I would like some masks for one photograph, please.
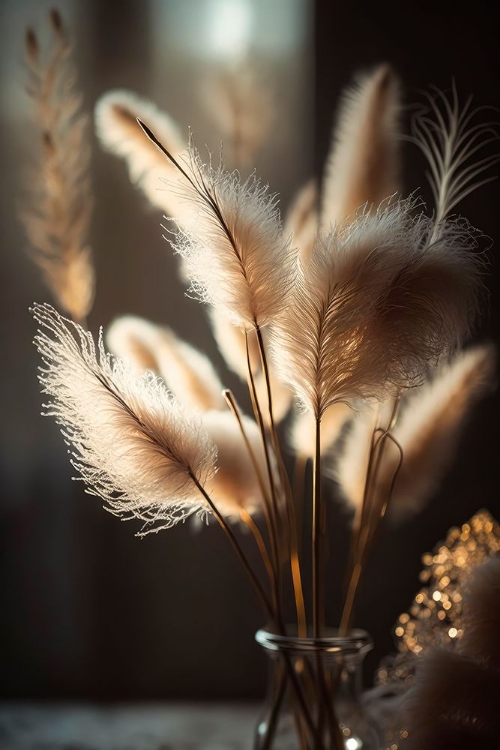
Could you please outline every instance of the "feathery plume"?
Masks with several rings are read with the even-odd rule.
[[[436,209],[435,220],[436,230],[456,206],[468,195],[476,189],[496,178],[496,176],[481,178],[484,172],[500,160],[500,155],[494,154],[478,159],[477,155],[493,141],[498,141],[498,127],[488,123],[471,124],[481,108],[471,109],[472,95],[461,110],[456,87],[453,83],[451,102],[441,90],[435,89],[434,94],[426,93],[427,106],[413,118],[411,127],[412,135],[407,138],[418,146],[427,160],[430,170],[427,175],[434,197]]]
[[[400,106],[399,83],[389,66],[384,64],[377,67],[371,74],[360,77],[356,85],[346,92],[333,135],[332,144],[326,165],[322,194],[321,225],[326,228],[342,222],[367,202],[368,208],[375,207],[399,190],[400,151],[397,132]]]
[[[210,436],[217,448],[217,461],[218,471],[207,481],[206,488],[218,509],[226,516],[239,516],[240,509],[244,508],[247,512],[252,513],[260,509],[264,504],[256,473],[253,467],[238,424],[230,412],[210,411],[202,415],[203,428]],[[254,420],[243,415],[242,424],[263,478],[266,474],[266,467],[260,432]]]
[[[286,215],[283,232],[285,237],[291,236],[293,247],[299,248],[299,258],[303,264],[308,262],[317,233],[318,229],[318,210],[317,206],[318,196],[317,182],[313,179],[305,184],[297,193]]]
[[[212,331],[220,352],[229,368],[242,379],[246,380],[248,375],[245,333],[241,327],[233,324],[220,309],[211,306],[208,310]],[[247,332],[250,358],[253,371],[258,371],[260,364],[260,357],[256,332],[251,330]]]
[[[82,97],[75,87],[75,72],[71,59],[71,43],[58,12],[53,10],[49,17],[53,34],[54,44],[47,63],[42,62],[37,36],[30,28],[26,34],[26,62],[29,73],[27,91],[33,110],[33,119],[38,135],[39,152],[36,163],[30,174],[27,196],[20,214],[30,245],[31,257],[41,270],[46,284],[60,307],[76,321],[84,320],[92,307],[95,281],[88,236],[92,205],[89,174],[90,152],[88,132],[88,118],[82,113]]]
[[[182,191],[198,210],[198,221],[186,231],[179,230],[172,241],[172,247],[183,257],[193,293],[202,301],[211,303],[226,314],[233,324],[248,329],[266,325],[283,310],[295,273],[295,256],[290,250],[288,241],[283,238],[276,196],[253,175],[242,183],[239,174],[226,172],[220,164],[217,169],[202,163],[198,152],[192,147],[189,154],[189,160],[179,163],[145,125],[141,123],[146,134],[178,169],[183,178]]]
[[[464,632],[461,642],[461,650],[463,654],[482,661],[496,668],[500,668],[500,648],[498,635],[500,631],[500,557],[493,557],[474,570],[468,583],[468,590],[464,596]]]
[[[500,731],[500,718],[498,710],[498,696],[500,692],[500,672],[455,652],[443,650],[430,651],[421,660],[418,666],[415,686],[408,695],[404,704],[409,735],[407,742],[408,750],[440,750],[445,747],[458,748],[495,747]]]
[[[375,410],[366,410],[355,415],[350,425],[342,450],[336,460],[332,475],[340,485],[344,498],[355,511],[360,512],[363,503],[368,466],[372,443],[373,430],[377,427],[377,415]]]
[[[394,520],[419,512],[430,497],[450,463],[460,435],[460,430],[475,403],[491,385],[495,359],[493,346],[477,346],[459,354],[450,364],[442,367],[431,381],[409,395],[408,402],[392,433],[403,449],[404,457],[403,463],[396,479],[389,510]],[[383,492],[385,486],[392,481],[397,457],[391,452],[385,454],[381,470],[379,490]]]
[[[216,448],[197,418],[187,415],[167,391],[163,383],[149,372],[138,380],[123,362],[106,353],[101,332],[96,350],[92,336],[81,327],[60,316],[50,305],[34,305],[33,316],[40,326],[35,342],[44,362],[38,376],[43,390],[52,400],[45,407],[45,414],[55,418],[67,443],[71,446],[72,463],[88,487],[88,492],[103,499],[109,511],[125,519],[136,517],[145,522],[146,533],[170,527],[196,513],[203,516],[211,511],[195,483],[205,486],[215,472]]]
[[[139,317],[131,316],[117,318],[110,326],[106,334],[106,340],[109,347],[114,354],[127,361],[141,374],[146,370],[151,370],[163,378],[168,387],[185,407],[204,411],[225,409],[226,405],[222,394],[223,387],[209,359],[188,344],[178,339],[170,329],[153,324]]]
[[[353,410],[342,402],[334,404],[327,409],[321,420],[321,451],[324,456],[329,452],[340,435],[345,425],[353,416]],[[290,443],[297,455],[304,457],[313,457],[315,449],[315,421],[309,411],[296,412],[290,432],[289,439]]]
[[[161,111],[152,103],[126,90],[113,90],[100,97],[95,109],[96,132],[104,148],[114,154],[125,159],[127,164],[131,181],[137,184],[151,204],[161,209],[168,216],[182,223],[192,220],[190,204],[180,196],[177,186],[179,175],[174,166],[162,156],[152,142],[145,138],[136,118],[143,120],[152,128],[169,151],[176,156],[187,149],[188,145],[181,135],[178,125],[172,120],[168,114]]]
[[[240,169],[250,166],[255,156],[267,140],[275,117],[275,110],[271,91],[249,60],[241,60],[238,64],[207,77],[203,82],[201,90],[205,105],[218,128],[224,142],[225,152],[229,146],[229,160],[233,166]]]
[[[374,398],[379,400],[421,383],[429,362],[437,362],[467,334],[474,316],[479,285],[479,267],[472,230],[462,222],[447,222],[438,239],[428,242],[433,223],[422,215],[413,218],[414,201],[408,200],[380,208],[374,216],[363,213],[353,222],[337,228],[316,242],[309,263],[299,268],[299,277],[284,311],[270,332],[275,363],[281,377],[293,387],[306,408],[319,417],[334,402]]]

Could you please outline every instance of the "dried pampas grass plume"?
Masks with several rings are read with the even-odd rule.
[[[460,354],[448,365],[441,368],[432,380],[410,395],[401,417],[392,433],[403,448],[404,460],[396,480],[389,509],[392,518],[397,520],[419,512],[432,494],[450,463],[460,435],[460,430],[472,408],[487,389],[491,387],[495,362],[495,352],[492,346],[476,346]],[[395,468],[389,454],[385,457],[380,480],[380,488],[390,483]]]
[[[217,308],[211,307],[208,310],[212,331],[219,350],[228,367],[242,379],[246,381],[248,375],[245,331],[240,327],[230,322],[224,312]],[[247,331],[247,337],[252,371],[258,372],[260,365],[260,357],[257,338],[255,331]]]
[[[112,352],[129,363],[140,375],[146,370],[151,370],[162,377],[168,387],[182,404],[189,408],[204,411],[225,409],[226,405],[222,395],[223,387],[209,359],[188,344],[178,339],[170,329],[158,326],[138,317],[132,316],[125,316],[114,320],[106,334],[106,341]]]
[[[269,87],[250,60],[245,59],[208,77],[203,81],[201,92],[207,110],[214,120],[224,143],[225,154],[229,151],[228,163],[239,169],[251,166],[255,156],[267,141],[276,115],[272,93]]]
[[[47,63],[43,62],[36,33],[29,28],[26,34],[26,62],[29,74],[27,90],[32,108],[33,121],[37,134],[38,156],[27,181],[27,192],[20,215],[29,240],[31,257],[41,270],[46,284],[60,307],[78,322],[83,322],[93,305],[95,281],[88,236],[92,207],[89,170],[90,152],[87,117],[82,110],[82,97],[75,87],[76,74],[71,59],[72,44],[57,10],[49,14],[53,42]]]
[[[375,207],[399,190],[400,152],[398,133],[398,125],[400,106],[400,94],[398,80],[388,65],[380,65],[371,74],[360,77],[355,86],[346,92],[333,134],[331,150],[327,160],[322,193],[321,224],[324,228],[340,223],[355,213],[357,209],[367,203],[369,208]]]
[[[475,117],[483,107],[471,109],[473,96],[470,96],[461,109],[456,87],[453,82],[451,98],[437,88],[431,93],[426,94],[427,105],[413,117],[411,127],[412,135],[406,138],[417,145],[425,156],[430,170],[427,175],[433,194],[436,208],[435,223],[437,233],[441,224],[457,205],[474,190],[494,180],[497,176],[481,177],[485,172],[500,160],[500,156],[496,153],[477,158],[487,146],[499,139],[498,125],[490,123],[474,123]]]
[[[299,256],[302,263],[307,263],[309,259],[316,237],[318,229],[318,210],[317,206],[318,198],[317,182],[313,179],[306,183],[297,193],[286,215],[283,232],[285,236],[292,236],[292,246],[299,249]]]
[[[336,460],[332,475],[340,486],[344,498],[353,509],[359,514],[363,504],[367,472],[372,444],[373,433],[378,424],[377,414],[375,410],[366,410],[356,414],[350,425],[342,450]]]
[[[213,411],[205,413],[202,417],[203,428],[210,436],[217,448],[217,460],[218,472],[206,483],[206,489],[210,494],[214,502],[223,515],[239,517],[240,511],[243,507],[248,513],[253,513],[262,508],[263,500],[256,473],[252,464],[238,424],[233,415],[228,412]],[[255,421],[243,415],[242,425],[256,460],[261,476],[265,478],[266,470],[265,458],[261,440],[261,436]]]
[[[464,632],[461,642],[461,652],[467,656],[482,661],[495,668],[500,670],[500,644],[499,640],[500,626],[500,556],[492,558],[475,569],[468,583],[468,590],[464,596]]]
[[[474,235],[467,224],[449,221],[437,241],[429,242],[432,222],[422,215],[414,218],[415,201],[408,200],[379,208],[375,215],[360,214],[354,222],[342,225],[316,241],[309,263],[300,266],[298,279],[284,312],[272,327],[271,336],[275,364],[281,377],[293,387],[305,406],[319,417],[335,402],[362,399],[383,399],[422,382],[429,362],[437,362],[468,334],[475,313],[480,282]]]
[[[188,159],[180,163],[165,148],[147,126],[140,124],[148,137],[177,168],[182,176],[182,192],[197,210],[197,218],[185,231],[180,229],[171,241],[174,249],[183,257],[193,293],[203,302],[208,302],[226,313],[233,324],[248,330],[268,323],[282,311],[295,274],[295,256],[290,250],[288,241],[283,238],[276,196],[269,193],[267,185],[263,185],[253,174],[243,183],[238,172],[226,172],[221,163],[217,169],[209,165],[203,164],[195,148],[191,147]]]
[[[101,335],[96,349],[91,334],[60,316],[50,305],[36,305],[33,309],[34,317],[41,327],[34,340],[43,360],[39,378],[43,391],[52,399],[45,407],[47,415],[55,417],[65,439],[71,447],[72,463],[88,487],[88,492],[103,499],[109,511],[125,519],[138,518],[145,522],[144,533],[170,527],[194,514],[206,515],[211,510],[199,491],[214,475],[217,448],[196,417],[187,415],[167,391],[163,383],[149,373],[137,379],[124,363],[106,354]]]
[[[354,415],[353,410],[344,403],[336,403],[327,409],[321,420],[321,451],[323,455],[327,454],[332,448],[339,437],[345,425]],[[291,427],[289,439],[290,443],[297,455],[305,458],[314,456],[315,446],[315,422],[309,411],[296,413]]]
[[[152,128],[171,153],[176,156],[187,149],[188,145],[181,135],[178,125],[165,113],[161,111],[152,103],[126,90],[113,90],[100,97],[95,109],[96,132],[104,148],[114,154],[125,159],[128,167],[131,181],[138,185],[151,204],[159,208],[168,216],[182,223],[192,221],[192,214],[188,202],[182,199],[177,190],[179,175],[174,166],[161,155],[151,141],[145,138],[136,118],[142,119]]]
[[[227,173],[220,164],[218,168],[203,164],[197,151],[191,147],[188,160],[180,162],[165,148],[148,127],[141,123],[145,133],[177,168],[182,176],[182,194],[197,210],[198,220],[185,231],[180,230],[171,241],[174,249],[184,259],[186,273],[190,279],[193,293],[202,301],[210,303],[226,315],[232,323],[247,330],[266,325],[282,311],[294,280],[295,258],[282,234],[277,198],[253,175],[242,183],[238,172]]]
[[[416,684],[405,700],[406,724],[409,736],[405,746],[410,750],[429,750],[487,748],[497,747],[500,733],[500,714],[498,710],[498,696],[500,692],[500,671],[457,653],[444,650],[429,651],[421,660],[417,668]]]

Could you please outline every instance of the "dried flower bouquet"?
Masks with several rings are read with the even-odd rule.
[[[254,418],[244,414],[207,359],[167,329],[134,317],[119,318],[105,335],[112,354],[81,325],[94,294],[90,258],[83,238],[89,209],[85,158],[75,179],[64,188],[75,159],[66,164],[66,144],[81,144],[83,129],[79,98],[61,98],[67,113],[61,124],[53,97],[63,55],[42,68],[36,35],[27,35],[27,61],[39,84],[31,91],[40,116],[42,152],[38,195],[23,217],[36,257],[59,306],[73,319],[64,318],[48,304],[34,305],[33,314],[40,327],[35,341],[43,359],[39,380],[49,399],[44,411],[56,419],[70,448],[74,466],[90,493],[102,498],[107,509],[121,518],[142,520],[141,534],[156,532],[192,517],[216,517],[249,577],[271,626],[279,634],[291,625],[286,592],[293,592],[295,635],[319,638],[325,634],[326,500],[322,492],[323,468],[345,427],[349,428],[333,472],[353,512],[349,578],[339,632],[350,632],[358,585],[389,502],[394,518],[419,510],[445,468],[461,422],[491,377],[493,353],[484,345],[455,354],[475,321],[482,284],[477,230],[451,212],[464,196],[489,179],[482,174],[497,158],[476,156],[495,137],[490,125],[476,124],[470,99],[461,110],[455,88],[450,99],[437,91],[427,97],[426,107],[412,119],[412,139],[428,159],[435,210],[428,216],[420,200],[400,197],[399,84],[386,65],[359,79],[343,99],[318,202],[314,184],[303,186],[282,225],[275,196],[253,174],[248,178],[203,161],[193,144],[186,145],[175,124],[152,105],[124,92],[111,92],[97,104],[96,128],[104,147],[127,159],[132,179],[179,227],[167,237],[182,260],[182,275],[191,281],[191,294],[209,304],[213,332],[228,366],[248,382]],[[334,689],[317,691],[311,705],[287,664],[307,747],[344,747],[336,726],[323,727],[319,703],[331,700]],[[278,425],[293,410],[290,442],[297,458],[294,480],[289,482]],[[262,570],[250,562],[235,521],[249,529],[263,564]],[[59,14],[51,15],[55,39],[67,40]],[[304,488],[307,460],[312,459],[311,503]]]

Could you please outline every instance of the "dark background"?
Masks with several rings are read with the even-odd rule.
[[[5,698],[248,698],[262,695],[266,664],[252,638],[263,617],[224,537],[215,525],[199,532],[187,525],[139,540],[134,523],[121,524],[75,483],[56,425],[39,417],[41,400],[36,381],[37,356],[31,342],[35,330],[26,308],[34,301],[49,298],[25,252],[25,241],[15,215],[22,198],[23,172],[31,154],[28,109],[23,95],[22,42],[25,24],[42,26],[47,3],[0,0],[2,47],[1,225],[3,237],[1,287],[2,374],[0,549],[0,695]],[[477,103],[500,107],[498,52],[499,13],[494,3],[480,2],[461,11],[455,2],[357,3],[255,0],[252,46],[256,57],[267,64],[275,89],[277,116],[274,134],[257,161],[258,173],[281,194],[284,207],[307,176],[321,173],[336,100],[354,72],[380,62],[390,61],[403,79],[406,104],[420,100],[418,91],[432,83],[447,90],[454,75],[463,98],[473,91]],[[75,32],[82,85],[89,110],[100,94],[111,88],[126,87],[156,101],[186,128],[190,124],[201,142],[217,148],[217,135],[201,104],[198,87],[210,60],[204,44],[208,14],[217,12],[217,2],[85,2],[76,0],[59,4]],[[173,257],[160,237],[159,216],[130,184],[123,164],[96,146],[93,166],[96,203],[92,236],[99,288],[89,327],[95,332],[117,315],[130,312],[168,324],[211,356],[229,386],[239,390],[233,376],[224,372],[201,308],[184,296]],[[437,494],[419,517],[397,528],[385,527],[363,585],[355,624],[371,631],[377,646],[367,666],[370,675],[380,658],[392,649],[391,627],[417,590],[421,554],[435,545],[451,525],[463,523],[482,506],[500,516],[494,436],[498,422],[498,395],[491,395],[478,406],[466,429],[453,466]],[[499,244],[500,183],[494,182],[464,201],[460,211]],[[328,620],[335,624],[347,538],[345,516],[339,511],[335,518],[329,574],[332,586]],[[498,339],[499,272],[494,245],[487,281],[492,297],[476,339]],[[405,148],[405,186],[408,192],[418,188],[429,199],[422,158],[413,147]]]

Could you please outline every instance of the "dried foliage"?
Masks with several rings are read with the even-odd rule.
[[[183,199],[176,189],[179,178],[177,170],[159,152],[152,142],[145,138],[137,119],[141,119],[154,131],[165,146],[173,155],[177,156],[187,149],[187,142],[183,138],[178,126],[167,113],[162,112],[153,104],[128,91],[122,90],[113,90],[102,96],[96,105],[95,114],[96,132],[104,148],[110,152],[126,160],[131,181],[139,187],[152,205],[162,209],[168,217],[172,217],[181,222],[188,222],[193,218],[189,203]]]
[[[234,167],[240,169],[252,166],[255,156],[265,144],[268,139],[276,116],[273,93],[262,72],[257,70],[250,60],[244,59],[229,68],[223,69],[205,78],[201,90],[202,96],[205,106],[215,123],[224,145],[226,160]]]
[[[209,359],[204,355],[185,342],[181,341],[170,329],[156,325],[136,316],[125,316],[115,320],[106,333],[107,343],[113,353],[127,361],[141,374],[146,370],[151,370],[162,377],[169,388],[184,406],[202,411],[225,408],[225,402],[222,395],[223,387]]]
[[[216,448],[196,417],[186,413],[167,391],[163,383],[150,372],[139,378],[120,360],[114,358],[105,352],[101,334],[96,348],[92,336],[77,325],[63,318],[50,305],[35,305],[33,313],[41,328],[34,340],[44,362],[39,378],[43,390],[51,399],[45,407],[45,413],[55,418],[65,439],[72,448],[72,463],[88,487],[89,492],[103,499],[111,512],[125,519],[136,517],[145,522],[145,532],[170,527],[196,513],[204,516],[210,511],[195,482],[204,485],[214,475]]]
[[[381,65],[368,75],[360,76],[356,84],[345,92],[333,133],[331,150],[327,158],[322,195],[321,224],[324,228],[343,222],[366,203],[368,210],[375,210],[381,202],[398,192],[400,167],[400,140],[398,136],[400,107],[400,96],[398,80],[388,65]]]
[[[146,134],[178,169],[183,178],[181,185],[182,194],[198,211],[196,224],[175,234],[172,243],[174,250],[183,257],[193,293],[203,302],[207,302],[224,312],[232,324],[248,329],[266,325],[283,310],[287,294],[293,285],[295,268],[288,241],[283,237],[276,197],[253,175],[243,182],[238,172],[228,173],[221,164],[218,168],[203,163],[197,151],[192,146],[188,159],[180,163],[162,145],[151,131],[143,125]]]
[[[213,333],[228,366],[248,382],[255,422],[241,413],[232,392],[225,390],[208,360],[168,330],[131,316],[116,320],[108,333],[109,346],[130,363],[115,360],[80,327],[64,319],[48,306],[35,306],[35,317],[42,329],[36,340],[45,362],[39,379],[52,400],[47,411],[62,425],[66,440],[74,446],[74,465],[90,488],[118,515],[143,519],[146,531],[168,527],[192,515],[215,514],[249,576],[277,633],[284,633],[285,593],[293,590],[299,634],[324,634],[324,501],[321,494],[322,462],[350,420],[351,424],[334,473],[354,511],[348,585],[340,627],[341,634],[350,631],[358,586],[382,518],[391,502],[398,515],[420,509],[446,467],[463,420],[491,378],[493,354],[488,346],[472,349],[443,365],[473,329],[481,293],[479,235],[465,220],[449,216],[457,201],[483,181],[483,172],[495,159],[469,160],[490,141],[490,126],[471,126],[470,102],[460,114],[456,93],[451,103],[441,94],[429,100],[430,112],[417,115],[412,134],[429,161],[436,203],[434,217],[427,216],[416,198],[394,199],[399,187],[399,83],[386,65],[360,80],[343,102],[324,179],[319,221],[316,186],[310,182],[298,192],[282,228],[277,199],[254,175],[243,181],[239,174],[203,161],[193,145],[180,157],[185,145],[174,123],[153,106],[125,92],[112,92],[100,100],[95,119],[102,145],[126,159],[130,173],[152,203],[177,220],[178,230],[168,234],[174,250],[181,255],[194,297],[210,304]],[[222,130],[232,136],[234,161],[246,165],[263,142],[267,116],[255,117],[258,95],[253,81],[240,79],[239,88],[226,80],[223,98],[211,97]],[[289,483],[276,425],[290,410],[294,393],[304,408],[292,424],[291,443],[299,459],[293,487],[302,487],[308,457],[313,457],[312,505],[302,508]],[[440,711],[439,730],[445,731],[444,672],[456,670],[456,705],[463,699],[459,680],[467,676],[480,687],[484,666],[460,656],[457,663],[445,664],[427,691]],[[326,746],[340,748],[334,722],[325,721],[321,695],[301,708],[304,732],[315,746],[322,731]],[[261,557],[267,578],[264,585],[225,520],[226,515],[245,524]],[[311,551],[310,602],[304,598],[305,553]],[[34,66],[38,55],[35,36],[28,34],[27,50]],[[472,631],[491,639],[479,617]],[[313,531],[310,546],[303,537],[309,527]],[[471,635],[471,654],[479,648]],[[440,367],[428,383],[431,368]]]
[[[335,402],[374,398],[379,400],[422,382],[429,362],[436,362],[457,345],[468,332],[474,312],[479,284],[479,272],[474,235],[465,224],[449,222],[438,240],[429,241],[432,224],[423,215],[413,218],[414,201],[408,200],[380,208],[373,217],[363,212],[353,223],[345,224],[318,240],[313,249],[309,263],[299,268],[299,277],[283,314],[273,327],[271,342],[276,366],[283,379],[291,384],[306,407],[319,417]]]
[[[76,86],[76,76],[72,58],[72,46],[70,38],[57,11],[51,11],[49,17],[51,28],[51,44],[47,60],[40,49],[38,38],[33,30],[27,29],[25,44],[28,77],[27,91],[30,101],[38,154],[30,172],[20,214],[29,240],[31,257],[41,270],[46,284],[60,307],[76,321],[84,321],[92,306],[94,297],[94,275],[88,238],[92,206],[89,171],[90,151],[87,116],[83,112],[83,99]]]

